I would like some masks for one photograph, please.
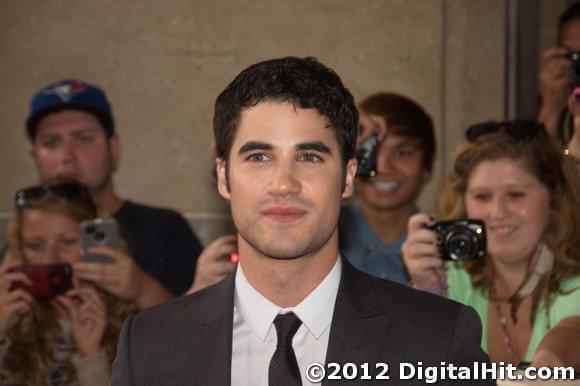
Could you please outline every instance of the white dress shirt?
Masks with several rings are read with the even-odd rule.
[[[325,363],[330,329],[342,268],[340,256],[331,270],[319,285],[300,303],[296,306],[291,308],[281,308],[270,301],[258,292],[247,280],[240,264],[236,272],[235,283],[231,378],[231,386],[268,386],[268,373],[270,360],[275,350],[277,343],[276,327],[272,324],[276,316],[280,313],[294,312],[301,320],[302,324],[294,336],[292,344],[294,349],[301,375],[303,385],[315,385],[306,380],[305,371],[308,365],[314,362]]]

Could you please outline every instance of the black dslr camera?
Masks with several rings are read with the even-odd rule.
[[[442,239],[440,249],[443,260],[463,261],[483,258],[486,254],[486,236],[484,222],[479,220],[473,220],[464,219],[458,220],[437,222],[426,227],[434,231]]]
[[[374,177],[377,173],[377,156],[378,134],[378,130],[374,130],[372,135],[367,139],[357,148],[356,153],[356,157],[358,162],[358,166],[356,176],[363,177]]]
[[[566,56],[571,62],[571,70],[570,68],[571,75],[573,79],[577,84],[580,83],[580,52],[576,52],[572,51],[574,52],[569,52]]]

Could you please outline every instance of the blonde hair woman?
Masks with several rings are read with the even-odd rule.
[[[8,251],[5,262],[0,270],[0,340],[1,384],[52,385],[108,385],[110,376],[110,365],[115,353],[116,342],[124,319],[137,308],[133,302],[122,299],[86,281],[79,281],[78,277],[73,277],[74,287],[65,294],[49,300],[36,300],[22,288],[12,289],[15,283],[31,284],[30,278],[21,272],[14,272],[8,269],[17,264],[47,264],[64,263],[72,265],[80,261],[80,222],[97,217],[97,211],[87,190],[77,183],[60,183],[49,185],[40,185],[21,190],[16,194],[16,213],[10,229]]]

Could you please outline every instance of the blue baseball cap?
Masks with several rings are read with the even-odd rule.
[[[115,130],[111,107],[103,90],[100,88],[80,80],[68,79],[52,83],[38,91],[31,100],[29,116],[26,122],[27,133],[30,140],[34,140],[36,133],[38,122],[48,114],[64,110],[80,110],[93,114],[100,122],[109,137],[113,135]]]

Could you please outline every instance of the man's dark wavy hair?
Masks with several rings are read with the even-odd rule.
[[[286,102],[292,103],[298,108],[313,108],[329,119],[331,127],[334,131],[341,150],[343,164],[354,157],[358,125],[358,115],[352,95],[335,72],[313,58],[286,57],[256,63],[243,70],[225,89],[216,99],[213,124],[217,156],[225,160],[228,159],[243,110],[265,101]]]

